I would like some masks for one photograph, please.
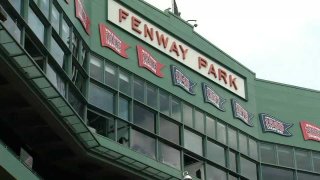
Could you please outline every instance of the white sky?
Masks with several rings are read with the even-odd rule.
[[[181,16],[184,20],[196,19],[198,26],[194,30],[242,64],[251,70],[256,73],[257,78],[318,90],[320,90],[320,0],[225,0],[176,0]],[[172,7],[172,0],[145,0],[145,1],[162,10]]]

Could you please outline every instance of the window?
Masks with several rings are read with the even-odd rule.
[[[64,52],[53,37],[52,36],[51,42],[51,46],[50,51],[52,55],[55,60],[59,65],[59,66],[63,68],[64,66]]]
[[[34,33],[39,39],[43,44],[44,41],[44,30],[45,32],[44,26],[40,20],[29,6],[28,20],[28,24],[31,29]]]
[[[164,92],[165,91],[160,91],[160,112],[164,114],[169,115],[169,97],[168,93]]]
[[[91,56],[90,61],[90,76],[95,79],[99,81],[102,81],[103,79],[103,68],[102,70],[103,65],[103,61],[94,56]]]
[[[204,180],[204,167],[203,162],[200,161],[190,156],[185,154],[184,157],[184,170],[188,172],[189,174],[190,175],[199,179]]]
[[[245,177],[251,180],[257,180],[257,168],[255,163],[246,159],[242,157],[240,157],[240,159],[241,165],[240,163],[241,170],[241,174]]]
[[[215,139],[216,135],[215,134],[215,126],[216,128],[215,120],[212,118],[208,116],[206,116],[206,132],[207,136],[211,137],[211,138]]]
[[[250,138],[249,139],[249,147],[250,157],[256,160],[258,159],[258,154],[257,145],[256,141]]]
[[[179,139],[180,135],[179,125],[176,124],[168,120],[163,117],[160,117],[160,136],[168,140],[177,144],[181,144],[180,143]]]
[[[113,118],[111,117],[104,117],[90,111],[88,111],[87,117],[88,121],[88,125],[96,130],[96,133],[114,140],[115,136],[115,122]]]
[[[135,76],[134,83],[134,98],[139,101],[142,102],[144,102],[144,80],[143,82],[140,78],[136,78]]]
[[[274,145],[262,143],[260,143],[260,147],[261,159],[262,162],[267,163],[276,164],[275,152]]]
[[[68,24],[64,18],[62,21],[62,26],[61,37],[63,41],[67,46],[68,47],[69,47],[70,37],[70,28]]]
[[[183,104],[183,120],[184,124],[190,127],[193,127],[193,116],[192,107],[186,104]]]
[[[72,32],[72,51],[71,49],[73,56],[77,58],[78,56],[78,50],[79,44],[79,40],[76,34],[74,33],[76,32]]]
[[[293,160],[293,149],[289,147],[282,146],[278,146],[277,152],[278,154],[279,165],[289,167],[294,167]]]
[[[73,108],[78,114],[79,116],[83,118],[84,112],[84,105],[78,98],[75,94],[75,92],[69,88],[68,99],[68,101]]]
[[[184,147],[189,150],[197,154],[202,156],[203,154],[203,148],[202,141],[202,137],[196,134],[191,132],[191,131],[185,129],[184,132]]]
[[[247,137],[243,134],[239,133],[239,148],[240,152],[246,155],[248,155],[248,144]]]
[[[119,120],[117,122],[117,142],[118,142],[123,145],[125,146],[129,146],[129,124],[126,122]]]
[[[207,180],[227,180],[227,176],[226,172],[225,172],[222,170],[208,164],[207,167],[206,171],[207,175]]]
[[[155,159],[155,139],[150,137],[135,130],[131,130],[131,148],[136,151],[140,153],[144,154],[154,159]]]
[[[9,32],[15,39],[16,41],[20,43],[21,37],[21,31],[17,24],[16,25],[16,21],[15,23],[9,15],[7,16],[7,20],[1,23],[3,23],[3,24]]]
[[[65,85],[65,81],[61,78],[51,66],[50,64],[47,64],[47,69],[46,74],[51,83],[54,85],[61,94],[61,95],[65,97],[66,95]]]
[[[59,28],[60,14],[56,7],[55,6],[54,4],[52,7],[51,23],[53,27],[56,31],[59,35]]]
[[[113,113],[114,109],[114,94],[105,89],[102,88],[92,83],[90,83],[89,92],[89,103],[108,112]]]
[[[235,152],[231,151],[229,151],[229,169],[233,171],[233,172],[237,172],[237,157]]]
[[[148,105],[153,108],[157,108],[157,88],[153,87],[155,86],[148,85],[147,88],[147,105]]]
[[[209,141],[207,141],[207,158],[212,161],[220,165],[225,166],[226,162],[225,164],[225,149],[219,145]]]
[[[181,110],[180,101],[177,99],[173,97],[172,97],[171,101],[172,111],[171,117],[176,120],[179,121],[181,121]]]
[[[296,149],[295,152],[297,168],[300,169],[308,170],[310,171],[312,170],[311,165],[311,156],[309,151],[307,151]]]
[[[150,111],[143,107],[139,105],[135,104],[134,103],[133,112],[133,123],[149,131],[154,133],[155,129],[155,113],[151,111]]]
[[[262,180],[292,180],[294,179],[294,175],[293,171],[289,170],[282,169],[273,167],[266,166],[262,166],[261,168],[262,174]]]
[[[180,158],[180,151],[165,144],[160,142],[159,144],[160,148],[160,161],[163,163],[173,167],[179,170],[181,169]]]
[[[197,110],[195,110],[195,129],[200,132],[203,133],[204,133],[204,114],[201,112]]]
[[[132,94],[129,92],[131,91],[130,86],[130,82],[129,75],[127,73],[120,71],[119,76],[119,90],[124,93],[128,95]]]
[[[309,174],[300,172],[297,173],[298,177],[298,180],[319,180],[320,179],[320,175]]]
[[[21,2],[23,1],[19,0],[9,0],[9,1],[19,14],[21,13]]]
[[[49,16],[49,8],[50,0],[34,0],[38,2],[36,3],[44,15],[48,18]]]
[[[117,87],[117,82],[116,69],[117,71],[116,67],[108,63],[105,63],[105,84],[106,84],[111,87],[116,89]]]
[[[232,148],[236,150],[238,149],[237,133],[237,131],[229,127],[228,128],[228,145]]]
[[[238,180],[238,178],[229,174],[228,176],[228,180]]]
[[[127,99],[120,97],[119,98],[119,105],[118,116],[123,119],[128,121],[129,119],[129,101]]]
[[[226,144],[226,126],[223,124],[219,122],[217,122],[217,140],[222,143],[225,144]]]
[[[312,155],[313,153],[313,161],[314,171],[320,173],[320,154],[318,153],[313,152]]]

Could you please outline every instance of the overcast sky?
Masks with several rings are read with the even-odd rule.
[[[318,90],[320,90],[320,0],[225,0],[176,0],[181,16],[184,20],[196,19],[198,26],[194,30],[242,64],[251,70],[256,73],[257,78]],[[145,1],[162,10],[172,7],[172,0],[145,0]]]

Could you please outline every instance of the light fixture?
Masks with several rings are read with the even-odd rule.
[[[185,171],[183,173],[183,180],[192,180],[192,177],[187,173],[189,172]]]
[[[196,24],[197,20],[187,20],[187,22],[194,22],[193,26],[196,27],[198,26],[197,22]]]

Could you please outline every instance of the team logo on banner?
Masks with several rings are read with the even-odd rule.
[[[282,135],[283,136],[292,136],[292,135],[288,130],[294,125],[291,123],[285,123],[281,121],[274,117],[264,113],[261,113],[259,116],[263,131],[266,132],[271,132]]]
[[[163,76],[164,78],[163,72],[162,74],[161,69],[165,66],[162,64],[153,57],[147,50],[142,47],[138,45],[137,46],[138,60],[140,68],[141,67],[143,67],[147,69],[153,73],[157,76],[162,78]]]
[[[75,0],[76,12],[76,17],[80,20],[82,25],[87,33],[88,35],[90,32],[90,19],[85,10],[83,4],[82,0]]]
[[[103,24],[99,24],[100,32],[101,45],[107,47],[111,49],[115,52],[121,56],[125,58],[128,58],[128,56],[126,53],[126,49],[130,47],[125,43],[110,29],[105,25]]]
[[[211,104],[217,108],[222,111],[225,111],[224,103],[226,102],[226,99],[223,98],[216,93],[211,87],[204,83],[202,83],[202,87],[203,91],[204,101]]]
[[[300,124],[303,134],[305,140],[310,140],[319,141],[320,143],[320,127],[305,121],[301,121]]]
[[[253,119],[254,115],[251,113],[250,113],[241,105],[234,99],[231,100],[232,104],[233,114],[235,118],[237,118],[244,122],[247,125],[253,127],[252,117]]]
[[[174,85],[181,87],[183,89],[189,93],[193,95],[195,95],[194,86],[195,88],[196,83],[192,81],[191,80],[191,79],[187,77],[184,73],[175,66],[173,65],[171,65],[171,70],[172,78]]]

